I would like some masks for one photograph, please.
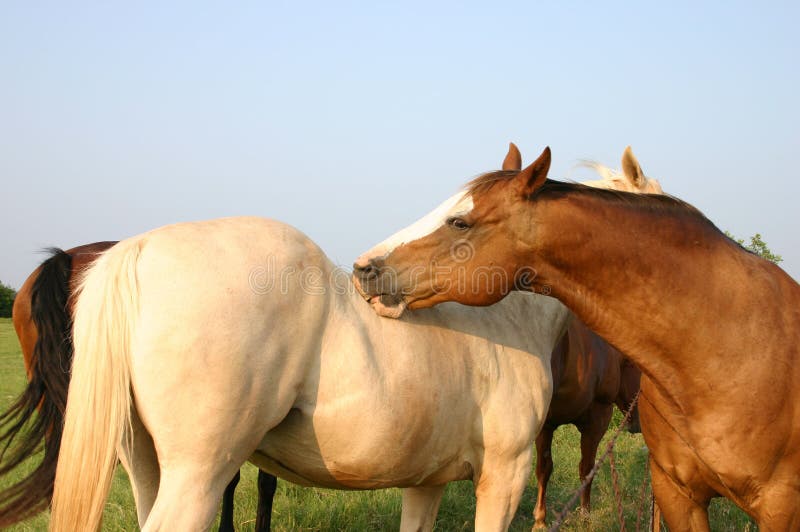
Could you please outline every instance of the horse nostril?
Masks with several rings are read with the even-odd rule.
[[[365,280],[369,280],[374,279],[378,277],[378,268],[371,262],[370,262],[363,266],[356,264],[353,265],[355,271],[359,277]]]

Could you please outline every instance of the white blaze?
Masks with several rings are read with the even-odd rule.
[[[371,259],[384,257],[403,244],[417,240],[434,232],[445,223],[448,218],[468,214],[473,208],[473,201],[471,195],[467,195],[465,191],[461,191],[446,200],[433,210],[414,223],[392,235],[360,256],[356,260],[356,264],[365,265]]]

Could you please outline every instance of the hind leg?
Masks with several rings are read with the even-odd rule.
[[[400,532],[418,532],[429,531],[433,529],[434,524],[445,488],[445,484],[440,486],[420,487],[407,488],[403,489],[401,521],[400,528]]]
[[[209,470],[200,463],[193,467],[188,467],[183,465],[172,468],[163,468],[159,490],[150,515],[142,528],[143,532],[189,530],[196,531],[204,531],[209,529],[216,515],[220,499],[233,473],[226,468],[216,474],[210,474]]]
[[[211,394],[202,395],[202,391],[182,392],[187,396],[195,397],[196,409],[172,409],[163,402],[158,403],[147,397],[148,390],[140,393],[141,403],[149,406],[141,416],[152,435],[157,452],[161,475],[156,500],[142,530],[206,530],[214,519],[226,486],[243,464],[255,451],[264,434],[284,417],[291,406],[289,395],[271,403],[277,407],[271,412],[261,405],[234,397],[238,404],[230,404],[228,395],[212,394],[209,402],[204,401]]]
[[[161,477],[156,500],[143,529],[147,531],[164,530],[206,530],[214,518],[226,486],[247,459],[252,456],[265,433],[285,416],[291,405],[288,395],[281,406],[279,401],[272,401],[277,407],[270,413],[256,408],[243,411],[248,414],[254,410],[256,414],[244,415],[238,406],[209,408],[202,405],[194,411],[182,412],[182,416],[177,416],[163,405],[155,405],[143,418],[150,428],[158,455]],[[223,397],[218,404],[223,403],[227,397]],[[207,411],[218,415],[205,415]]]
[[[218,432],[228,424],[228,417],[208,418],[204,424],[188,415],[182,420],[187,422],[174,423],[170,430],[152,430],[160,468],[160,481],[155,502],[142,528],[143,532],[191,530],[195,531],[208,530],[216,516],[220,501],[228,484],[255,449],[258,438],[252,431],[230,432]]]
[[[230,480],[254,451],[261,436],[261,431],[256,432],[244,430],[238,433],[231,431],[217,432],[218,427],[226,425],[227,417],[207,419],[205,425],[198,423],[176,425],[171,432],[157,431],[154,437],[161,469],[161,477],[157,497],[142,531],[168,530],[207,530],[216,515],[220,500]]]
[[[581,460],[579,466],[579,474],[582,484],[594,466],[598,447],[609,425],[613,411],[613,406],[609,404],[593,403],[584,415],[585,419],[578,426],[581,436]],[[592,481],[591,479],[581,495],[581,507],[584,512],[590,512]]]
[[[536,450],[537,458],[536,473],[538,486],[537,501],[534,513],[535,523],[534,528],[538,529],[542,529],[546,528],[546,491],[549,480],[553,471],[553,463],[551,450],[554,431],[555,429],[546,424],[542,428],[542,429],[536,440]]]
[[[155,501],[159,486],[160,471],[156,453],[152,438],[143,425],[135,409],[132,409],[131,420],[131,425],[133,429],[133,435],[132,439],[133,447],[129,447],[129,440],[124,437],[120,450],[119,456],[123,466],[128,473],[137,509],[137,517],[140,528],[145,523]]]
[[[532,459],[532,446],[528,446],[525,450],[515,457],[502,456],[496,457],[485,457],[481,468],[481,472],[476,484],[476,503],[475,532],[503,531],[507,530],[519,504],[523,492],[529,477]]]

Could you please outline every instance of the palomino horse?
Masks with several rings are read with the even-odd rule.
[[[15,297],[12,315],[13,324],[20,342],[29,383],[24,392],[11,408],[0,416],[0,426],[7,427],[0,436],[0,443],[9,444],[24,431],[25,435],[15,446],[0,468],[0,474],[5,474],[35,453],[44,439],[45,449],[42,463],[27,477],[0,493],[4,505],[0,510],[0,527],[5,527],[25,519],[43,510],[49,505],[53,489],[72,359],[72,301],[69,296],[75,290],[80,273],[102,253],[114,245],[114,240],[83,245],[64,251],[56,249],[51,250],[51,256],[30,274]],[[272,501],[276,478],[259,470],[258,486],[259,500],[256,530],[262,532],[269,530]],[[239,479],[238,471],[224,493],[220,531],[233,531],[233,494]],[[28,423],[32,418],[33,422],[28,429]]]
[[[53,531],[96,530],[118,453],[130,476],[143,530],[198,530],[208,528],[227,482],[248,458],[264,470],[300,484],[347,489],[403,487],[402,530],[431,530],[446,482],[471,478],[477,490],[476,530],[504,530],[512,518],[529,475],[533,442],[541,427],[551,398],[550,353],[565,329],[568,312],[556,299],[519,294],[486,311],[452,304],[394,321],[380,319],[363,301],[350,282],[305,235],[279,222],[255,218],[233,218],[168,226],[119,243],[96,261],[86,276],[76,304],[73,332],[75,351],[51,516]]]
[[[387,255],[360,265],[366,294],[384,314],[400,315],[403,308],[420,309],[453,300],[472,305],[490,305],[514,290],[546,290],[573,310],[586,324],[631,357],[648,377],[642,387],[640,411],[644,436],[649,448],[654,493],[671,530],[709,530],[707,508],[712,496],[728,497],[756,520],[761,530],[794,530],[800,528],[800,414],[795,406],[800,396],[800,286],[779,267],[748,252],[724,235],[696,209],[672,197],[614,192],[547,180],[551,152],[547,148],[538,160],[521,172],[495,172],[474,180],[459,201],[451,205],[446,222],[410,239]],[[475,276],[486,269],[505,282],[488,285]],[[379,279],[392,275],[391,291],[375,292]],[[452,257],[451,248],[469,249],[469,254]]]

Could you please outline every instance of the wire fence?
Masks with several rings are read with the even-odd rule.
[[[627,531],[623,506],[623,497],[619,479],[619,475],[614,455],[614,447],[619,436],[629,423],[633,411],[638,401],[640,392],[637,392],[619,425],[608,442],[604,452],[596,461],[592,469],[549,527],[547,531],[554,532],[560,529],[566,519],[574,509],[578,500],[590,484],[602,465],[608,460],[610,466],[613,492],[615,500],[615,508],[619,524],[620,531]],[[636,531],[646,530],[659,532],[660,528],[660,514],[651,493],[648,497],[649,473],[647,462],[645,461],[645,471],[637,499]],[[644,517],[646,507],[649,514],[646,524]]]

